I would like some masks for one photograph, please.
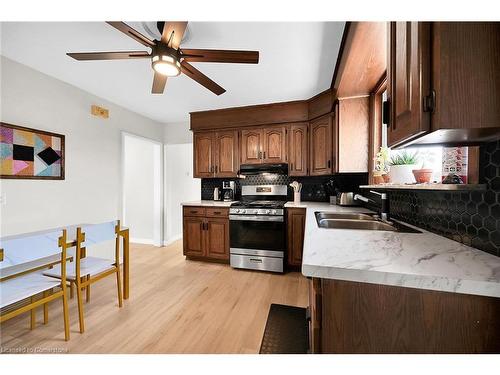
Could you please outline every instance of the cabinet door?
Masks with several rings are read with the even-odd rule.
[[[288,251],[288,264],[291,266],[302,266],[302,258],[304,237],[305,221],[305,210],[297,208],[288,208],[287,211],[287,233],[288,243],[287,247]]]
[[[332,123],[331,116],[327,115],[315,120],[310,123],[309,143],[310,161],[310,175],[328,175],[332,173]]]
[[[209,218],[205,220],[207,224],[206,235],[206,256],[212,258],[225,260],[229,260],[229,220],[226,218]]]
[[[238,148],[238,131],[222,131],[220,132],[216,132],[215,137],[215,177],[236,177],[238,172],[239,165]]]
[[[186,256],[205,256],[205,242],[204,217],[184,217],[183,224],[183,254]]]
[[[283,127],[276,127],[268,128],[264,129],[263,146],[263,163],[285,163],[287,159],[286,151],[286,137],[287,133],[286,131],[286,127],[282,126]]]
[[[395,146],[415,138],[430,130],[430,112],[426,111],[424,104],[424,98],[430,94],[430,24],[425,22],[391,22],[389,27],[388,86],[388,98],[391,108],[391,116],[388,131],[388,140],[389,146]]]
[[[307,176],[308,156],[307,152],[308,146],[308,123],[292,124],[290,128],[288,153],[289,165],[289,176]]]
[[[194,156],[193,160],[194,166],[193,165],[194,174],[193,172],[195,178],[201,178],[214,177],[213,149],[214,139],[214,132],[204,132],[198,133],[198,132],[194,134]]]
[[[241,145],[240,149],[241,153],[241,164],[258,164],[262,163],[262,153],[263,133],[262,129],[252,129],[248,130],[241,130]]]

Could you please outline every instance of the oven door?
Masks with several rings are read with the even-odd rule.
[[[270,251],[284,253],[286,245],[285,236],[285,225],[283,216],[269,216],[235,215],[230,215],[230,244],[231,252],[236,249],[246,249]]]

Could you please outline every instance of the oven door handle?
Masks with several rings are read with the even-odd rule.
[[[229,219],[235,221],[252,221],[273,222],[283,222],[285,217],[281,216],[268,216],[260,215],[262,216],[256,215],[229,215]]]

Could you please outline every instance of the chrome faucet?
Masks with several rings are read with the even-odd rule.
[[[369,192],[380,196],[381,200],[381,204],[380,215],[382,221],[389,222],[389,215],[388,198],[387,193],[382,193],[375,191],[372,190]],[[359,194],[354,195],[354,200],[359,200],[364,202],[367,203],[377,204],[377,202],[371,199]]]

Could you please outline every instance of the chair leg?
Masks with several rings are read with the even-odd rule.
[[[63,301],[63,315],[64,323],[65,337],[65,341],[68,341],[70,338],[70,331],[69,320],[68,305],[66,291],[66,286],[63,286],[62,303]]]
[[[120,267],[118,264],[116,273],[117,285],[118,299],[119,307],[121,308],[123,304],[122,299],[121,279]]]
[[[73,299],[74,297],[74,283],[70,281],[70,299]]]
[[[48,303],[46,303],[43,305],[44,317],[44,324],[48,324],[48,316],[49,318],[48,311]],[[49,296],[49,292],[48,290],[43,292],[43,298],[45,298]]]
[[[33,330],[36,326],[36,308],[34,308],[30,310],[30,329]],[[31,297],[30,300],[31,303],[33,303],[35,298]]]
[[[88,284],[86,288],[86,301],[87,303],[90,302],[90,284]],[[86,281],[89,281],[90,279],[90,275],[87,275],[86,277]]]
[[[80,333],[84,333],[84,320],[83,316],[84,312],[83,309],[84,309],[83,305],[82,296],[82,289],[79,281],[76,284],[76,288],[78,304],[79,322],[80,329]]]

